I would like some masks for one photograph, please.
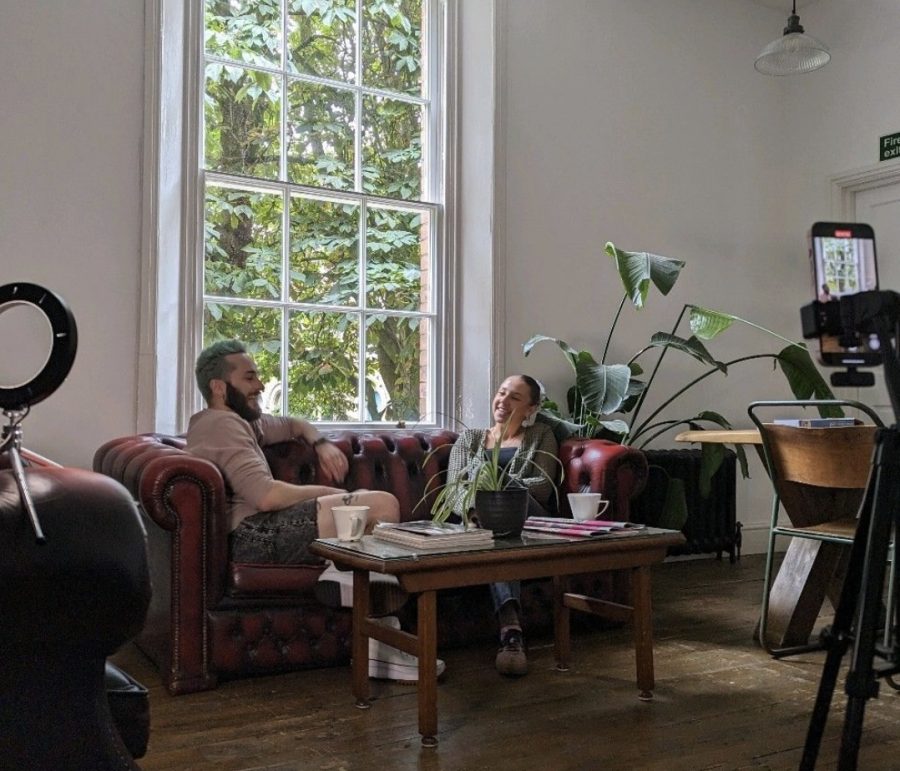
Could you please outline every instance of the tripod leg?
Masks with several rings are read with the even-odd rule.
[[[874,498],[869,484],[861,506],[856,534],[851,549],[851,554],[832,626],[822,632],[827,653],[809,726],[799,771],[814,771],[834,691],[842,660],[849,647],[853,619],[859,594]]]
[[[46,538],[42,530],[27,482],[17,442],[14,441],[8,450],[12,470],[20,495],[24,507],[35,535],[36,542],[40,544],[46,543]]]
[[[879,432],[876,446],[873,475],[874,498],[870,526],[868,530],[853,648],[846,684],[848,698],[838,766],[841,771],[854,771],[856,768],[866,702],[878,694],[878,684],[874,664],[874,660],[891,532],[896,514],[892,509],[900,490],[897,478],[900,458],[900,436],[895,429],[884,429]]]

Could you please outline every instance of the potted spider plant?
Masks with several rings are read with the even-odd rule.
[[[561,349],[574,374],[574,381],[567,391],[565,412],[556,402],[544,399],[541,414],[553,427],[559,441],[568,436],[600,437],[641,448],[676,427],[698,430],[711,427],[732,428],[726,417],[711,409],[689,415],[676,414],[674,405],[683,394],[714,375],[727,376],[733,366],[754,360],[769,359],[780,369],[796,399],[833,399],[833,393],[815,366],[805,345],[788,339],[764,327],[731,314],[692,304],[682,306],[670,331],[653,333],[648,343],[623,363],[608,362],[611,343],[624,308],[630,302],[635,310],[643,308],[652,284],[664,296],[669,294],[685,265],[683,261],[650,253],[624,251],[607,242],[605,251],[613,260],[625,292],[613,318],[600,357],[586,350],[576,350],[563,340],[539,334],[529,339],[522,348],[526,358],[536,345],[549,342]],[[735,324],[744,324],[785,345],[780,350],[756,352],[727,361],[717,360],[704,345]],[[703,370],[646,414],[643,408],[667,353],[691,356]],[[680,529],[688,517],[682,480],[671,479],[660,521],[654,524]],[[703,443],[700,476],[700,494],[708,494],[710,480],[725,458],[725,448],[719,444]],[[742,446],[734,446],[744,478],[748,476],[746,454]],[[820,410],[825,418],[842,414],[836,407]],[[686,319],[691,333],[688,338],[678,334]]]
[[[503,465],[500,460],[502,439],[505,434],[505,425],[500,440],[484,453],[473,472],[439,484],[439,488],[431,510],[433,521],[442,522],[456,514],[460,514],[466,527],[470,525],[470,512],[474,511],[477,524],[494,532],[497,537],[520,534],[527,515],[528,488],[523,485],[518,476],[511,473],[509,465]],[[552,460],[561,470],[557,480],[538,464],[531,462],[534,474],[541,476],[553,484],[554,495],[558,495],[556,486],[562,479],[562,464],[554,454],[538,451]],[[436,475],[429,481],[428,490],[433,489],[433,483],[439,483]],[[425,496],[417,505],[427,501]]]

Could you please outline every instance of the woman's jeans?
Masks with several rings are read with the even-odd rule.
[[[520,609],[521,584],[519,580],[509,582],[501,582],[490,584],[490,589],[495,611],[498,612],[503,605],[513,600]],[[528,499],[528,516],[547,516],[548,512],[534,498],[529,495]]]
[[[521,588],[520,581],[516,580],[517,581],[492,583],[490,586],[491,595],[493,600],[495,612],[498,612],[503,605],[508,602],[513,601],[520,607],[520,598]]]

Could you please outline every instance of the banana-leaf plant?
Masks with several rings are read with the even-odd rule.
[[[782,371],[796,399],[829,399],[835,397],[815,366],[805,345],[788,339],[764,327],[731,314],[691,304],[683,305],[670,332],[658,332],[625,363],[607,363],[610,345],[627,302],[638,310],[644,307],[652,283],[664,297],[669,294],[685,265],[684,261],[645,252],[627,252],[607,243],[605,251],[614,261],[625,292],[612,321],[599,361],[590,351],[573,349],[566,341],[544,335],[535,335],[522,346],[526,358],[538,343],[550,342],[559,347],[574,371],[575,382],[567,391],[567,414],[548,398],[542,404],[542,418],[551,423],[560,439],[566,436],[602,437],[640,448],[677,426],[700,430],[711,427],[732,428],[728,420],[717,411],[703,410],[694,415],[674,416],[672,404],[684,393],[713,375],[727,375],[731,367],[749,361],[769,358]],[[757,352],[723,362],[715,358],[704,344],[726,331],[735,322],[748,325],[787,345],[774,352]],[[692,357],[704,370],[683,385],[646,415],[643,407],[665,357],[670,351]],[[687,512],[682,482],[671,478],[664,509],[657,525],[680,529],[686,520]],[[700,494],[708,495],[711,480],[725,457],[724,445],[703,442],[700,475]],[[734,446],[743,476],[749,476],[746,455],[741,445]],[[687,338],[677,334],[686,316],[691,333]],[[823,416],[840,415],[838,408],[822,408]]]

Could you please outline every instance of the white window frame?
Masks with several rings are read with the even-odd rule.
[[[177,434],[185,429],[188,417],[203,405],[193,377],[193,363],[200,349],[202,336],[202,177],[200,156],[203,55],[203,0],[146,0],[145,9],[147,40],[145,59],[144,183],[137,405],[137,429]],[[432,378],[434,414],[416,425],[427,427],[447,424],[455,398],[455,323],[452,299],[456,273],[451,264],[456,219],[448,202],[455,201],[452,141],[455,120],[456,0],[432,0],[437,39],[443,39],[446,48],[440,66],[431,67],[428,88],[445,116],[427,140],[436,150],[435,173],[427,179],[429,199],[443,209],[432,224],[436,268],[432,293],[436,320]],[[379,423],[358,424],[340,423],[341,428],[385,426]]]

